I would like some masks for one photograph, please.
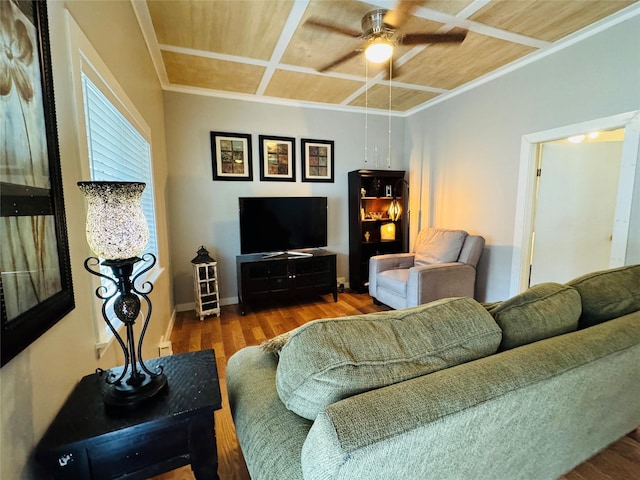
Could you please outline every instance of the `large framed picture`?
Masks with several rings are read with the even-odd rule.
[[[301,139],[302,163],[302,182],[334,182],[334,142],[326,140]]]
[[[1,0],[0,5],[2,54],[13,60],[1,64],[6,70],[0,94],[0,227],[1,362],[3,366],[74,308],[74,304],[63,197],[55,111],[46,4],[43,0],[13,2]]]
[[[260,149],[260,181],[295,181],[295,139],[288,137],[267,136],[259,135]]]
[[[213,180],[253,181],[252,160],[252,152],[251,135],[247,134],[216,132],[211,131],[211,138]]]

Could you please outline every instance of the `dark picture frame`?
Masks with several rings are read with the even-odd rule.
[[[1,332],[1,366],[6,364],[66,315],[75,307],[73,292],[65,215],[55,109],[46,2],[42,1],[22,1],[17,3],[1,1],[0,10],[11,42],[21,53],[9,67],[17,72],[10,72],[10,89],[3,93],[3,110],[0,114],[0,122],[7,136],[0,151],[0,236],[4,239],[0,258]]]
[[[259,135],[260,155],[260,181],[284,181],[295,182],[296,178],[295,163],[295,138],[289,137]]]
[[[301,139],[302,177],[302,182],[334,182],[334,141],[329,140]]]
[[[213,180],[248,181],[253,181],[252,148],[251,134],[247,134],[223,132],[216,132],[212,131],[210,134],[211,140],[212,160]]]

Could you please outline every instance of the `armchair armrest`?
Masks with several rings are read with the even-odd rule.
[[[408,269],[414,266],[415,253],[397,253],[395,254],[388,254],[373,256],[369,258],[369,292],[372,297],[376,297],[377,279],[377,275],[385,270],[400,269]]]
[[[475,280],[476,274],[475,268],[471,265],[459,262],[421,265],[410,268],[407,286],[408,307],[419,305],[441,298],[456,297],[474,297]]]
[[[370,257],[369,270],[371,272],[379,273],[386,270],[395,269],[407,269],[414,266],[415,253],[398,253],[396,254],[387,254],[374,256]]]

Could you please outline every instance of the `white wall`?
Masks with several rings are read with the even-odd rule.
[[[629,226],[629,234],[627,246],[627,253],[626,264],[640,264],[640,165],[636,165],[636,173],[634,183],[634,188],[633,195],[634,201],[631,206],[631,210]],[[639,146],[637,158],[640,158],[640,146]]]
[[[348,253],[347,172],[361,168],[375,168],[373,149],[378,148],[378,168],[387,170],[388,132],[388,116],[368,115],[369,162],[364,163],[365,135],[365,119],[363,114],[339,112],[321,109],[264,104],[170,92],[165,92],[165,104],[169,169],[169,188],[168,205],[171,228],[170,239],[174,276],[174,291],[178,308],[188,308],[194,300],[190,259],[195,257],[197,248],[203,244],[218,262],[218,272],[220,279],[220,295],[223,303],[235,303],[237,299],[235,256],[239,254],[238,196],[301,196],[312,195],[328,197],[328,248],[338,254],[338,276],[348,277]],[[253,181],[212,181],[210,131],[218,131],[253,134]],[[260,182],[259,173],[258,138],[260,134],[296,137],[296,182]],[[335,183],[301,183],[300,138],[333,140],[335,144]],[[391,169],[407,170],[403,146],[405,119],[392,117]]]
[[[81,177],[80,169],[87,156],[79,153],[75,121],[64,13],[66,6],[152,130],[152,148],[155,180],[156,204],[158,209],[159,253],[165,269],[155,283],[151,296],[154,314],[145,341],[145,358],[150,358],[167,328],[173,309],[166,219],[164,214],[167,171],[164,137],[164,116],[161,90],[130,2],[125,1],[62,2],[49,0],[47,4],[64,195],[76,308],[0,370],[1,401],[0,420],[0,478],[9,480],[45,478],[34,470],[34,464],[29,460],[34,447],[75,385],[83,376],[93,373],[97,367],[110,368],[120,363],[117,345],[112,345],[100,361],[95,356],[96,338],[91,314],[95,297],[82,261],[91,254],[86,242],[84,225],[86,216],[85,200],[75,184],[78,180],[88,180]]]
[[[637,33],[640,29],[640,18],[636,17],[547,57],[413,115],[408,120],[405,150],[410,153],[412,175],[421,177],[423,191],[420,200],[420,223],[422,227],[430,225],[448,228],[461,228],[485,236],[487,245],[479,266],[478,298],[487,301],[501,300],[509,296],[521,139],[523,135],[635,110],[640,107],[640,44]],[[637,213],[639,199],[637,195],[633,202]]]

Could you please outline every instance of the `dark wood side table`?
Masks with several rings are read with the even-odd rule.
[[[218,464],[213,412],[221,408],[221,396],[214,350],[205,350],[144,361],[150,369],[162,364],[168,380],[168,389],[133,411],[113,410],[105,405],[102,399],[103,379],[98,373],[86,376],[77,385],[37,446],[36,459],[54,479],[144,479],[190,463],[197,480],[218,480],[217,469]]]

